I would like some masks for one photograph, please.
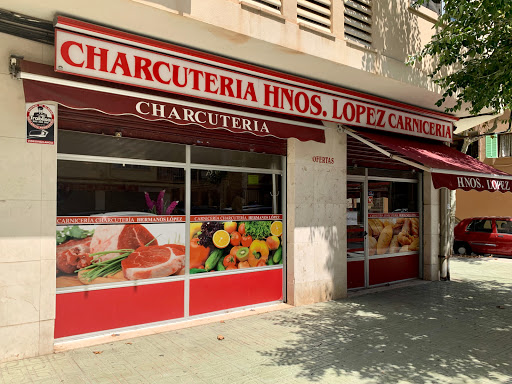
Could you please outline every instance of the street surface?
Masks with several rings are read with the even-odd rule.
[[[352,295],[349,299],[219,321],[214,320],[209,324],[63,352],[51,355],[0,364],[0,383],[26,384],[87,383],[167,383],[237,383],[352,383],[356,384],[439,383],[512,383],[512,259],[481,258],[455,258],[450,261],[452,282],[420,282],[398,287],[386,287],[369,293]]]

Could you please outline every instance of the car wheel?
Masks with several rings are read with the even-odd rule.
[[[465,255],[471,255],[471,249],[470,245],[464,242],[459,242],[454,244],[454,251],[456,254]]]

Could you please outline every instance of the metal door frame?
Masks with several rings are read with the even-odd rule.
[[[368,172],[368,168],[365,168],[365,175],[347,175],[347,182],[358,182],[363,184],[363,196],[361,197],[363,206],[363,217],[364,232],[368,234],[368,189],[369,179],[374,180],[380,180],[400,182],[417,183],[418,193],[418,205],[420,229],[419,228],[420,236],[419,265],[419,277],[423,279],[423,174],[419,171],[417,179],[410,179],[376,176],[369,176]],[[357,289],[373,287],[377,285],[370,286],[369,281],[369,242],[367,234],[364,237],[364,287],[350,288],[353,289]],[[347,227],[345,223],[345,229]]]

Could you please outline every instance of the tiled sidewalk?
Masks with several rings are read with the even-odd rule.
[[[184,329],[68,351],[47,356],[0,364],[0,383],[95,383],[276,383],[408,383],[512,383],[512,260],[485,259],[455,259],[451,261],[452,281],[416,284],[354,296],[346,300],[326,303],[232,319]],[[218,335],[224,336],[224,340],[217,340]]]

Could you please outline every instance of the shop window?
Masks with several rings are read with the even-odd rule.
[[[205,164],[229,166],[244,167],[282,170],[282,156],[239,151],[231,151],[220,149],[196,146],[191,146],[191,162],[194,164]]]
[[[368,209],[368,213],[389,213],[412,212],[418,212],[418,188],[416,183],[412,183],[388,181],[368,181],[368,194],[372,197]]]
[[[57,248],[57,288],[81,286],[92,284],[105,284],[178,275],[184,272],[185,264],[185,176],[184,169],[132,164],[77,161],[59,159],[57,163],[57,230],[56,234]]]
[[[368,210],[369,254],[370,258],[376,258],[385,256],[418,253],[420,248],[420,229],[419,210],[418,187],[417,183],[413,183],[390,181],[370,181],[368,183]]]
[[[468,231],[473,232],[477,232],[492,233],[492,224],[491,220],[479,219],[481,220],[474,220],[468,225],[467,230]]]
[[[222,272],[234,269],[280,265],[283,259],[281,243],[283,231],[281,186],[283,182],[281,171],[283,161],[281,156],[196,147],[189,147],[195,163],[186,163],[186,146],[151,141],[63,131],[59,133],[59,152],[57,164],[57,288],[119,283],[130,285],[130,281],[157,278],[166,278],[177,281],[189,275],[212,270]],[[190,198],[190,228],[186,229],[186,203]],[[186,175],[186,169],[190,169],[190,186]],[[186,272],[187,257],[190,262],[190,270]]]
[[[210,170],[192,170],[191,177],[191,215],[218,214],[281,214],[281,198],[280,189],[281,177],[277,175],[239,172]]]
[[[64,154],[72,154],[105,157],[151,160],[171,162],[185,162],[185,156],[186,146],[177,144],[147,140],[136,139],[93,134],[70,131],[59,131],[58,140],[58,152]]]

